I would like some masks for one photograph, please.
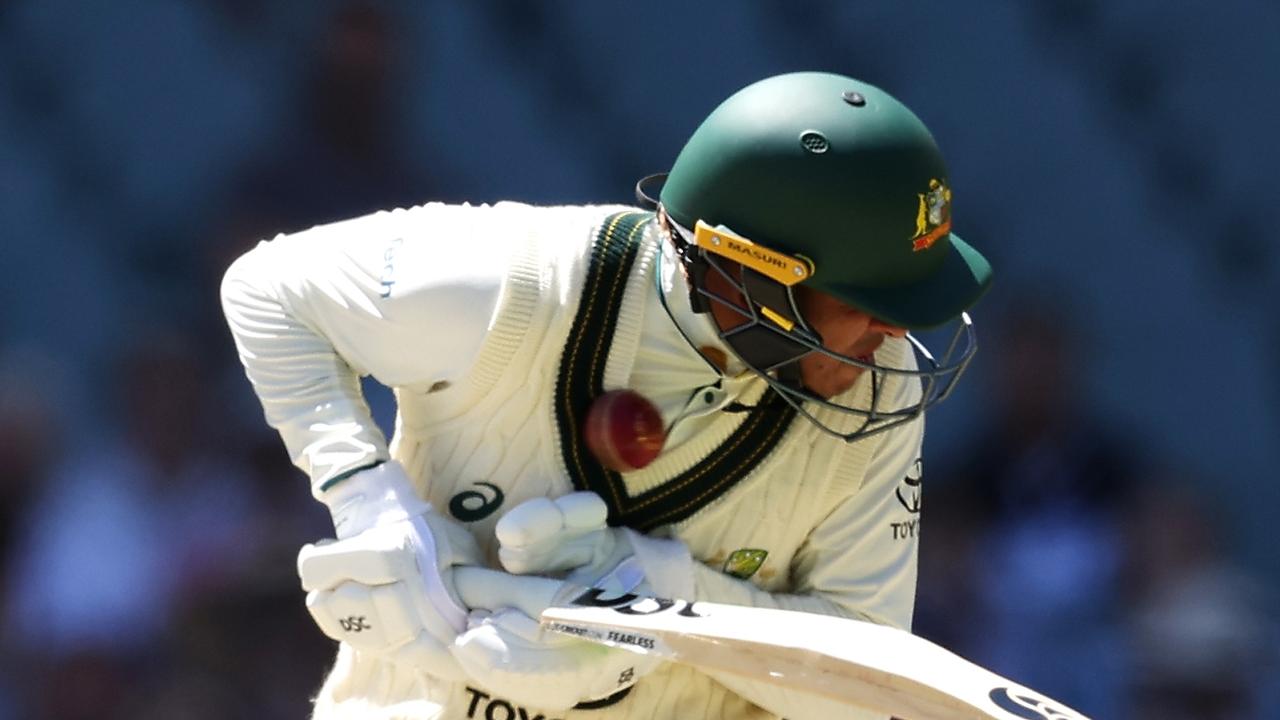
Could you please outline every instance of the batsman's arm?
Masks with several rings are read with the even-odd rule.
[[[502,286],[502,248],[472,237],[490,219],[493,208],[431,205],[407,210],[385,212],[315,228],[262,243],[234,262],[225,274],[221,290],[223,308],[246,373],[262,403],[268,423],[279,431],[295,464],[311,476],[314,491],[332,479],[388,458],[386,440],[371,418],[358,378],[368,373],[389,386],[424,386],[452,382],[464,375],[479,349]]]

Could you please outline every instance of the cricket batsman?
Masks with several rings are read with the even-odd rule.
[[[766,78],[731,95],[698,126],[666,175],[647,178],[636,187],[641,206],[422,205],[324,225],[259,244],[228,268],[221,300],[243,364],[271,424],[333,518],[336,537],[303,546],[297,565],[308,609],[322,632],[339,643],[336,661],[314,703],[315,719],[439,719],[868,718],[877,716],[743,677],[722,675],[540,631],[528,601],[550,582],[846,617],[908,629],[915,596],[924,410],[946,397],[977,348],[966,310],[987,290],[992,271],[981,254],[952,233],[951,182],[934,139],[915,115],[883,90],[840,74],[798,73]],[[372,420],[358,381],[367,374],[395,390],[399,410],[389,444]],[[953,327],[950,343],[931,352],[909,330]]]

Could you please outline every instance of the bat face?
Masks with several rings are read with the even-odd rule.
[[[930,642],[905,631],[856,620],[781,610],[642,597],[630,594],[612,595],[600,589],[586,589],[565,605],[546,608],[541,617],[545,629],[698,667],[710,673],[727,672],[827,697],[908,720],[1087,720],[1082,714],[970,662]]]

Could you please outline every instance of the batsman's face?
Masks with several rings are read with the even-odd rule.
[[[870,363],[873,355],[887,337],[901,338],[907,334],[906,329],[889,324],[844,303],[827,294],[801,287],[796,289],[796,301],[803,318],[823,339],[823,346],[832,351]],[[801,375],[804,385],[818,396],[828,399],[851,388],[864,369],[817,352],[811,352],[799,360]]]
[[[871,364],[873,354],[888,337],[905,337],[906,329],[886,323],[827,294],[800,285],[793,289],[797,307],[806,323],[823,338],[823,346],[834,352]],[[810,352],[798,360],[803,384],[817,396],[828,399],[851,388],[865,369],[818,352]],[[708,287],[719,297],[730,298],[741,307],[745,307],[746,301],[741,292],[716,272],[707,273]],[[712,302],[711,309],[715,321],[723,332],[747,322],[743,314],[731,311],[722,302]]]

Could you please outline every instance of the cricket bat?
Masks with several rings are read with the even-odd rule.
[[[649,653],[704,669],[727,672],[826,697],[907,720],[1086,720],[1084,715],[906,631],[855,620],[792,611],[641,597],[629,594],[611,596],[599,589],[586,589],[568,602],[549,606],[540,614],[543,628],[635,652]]]

